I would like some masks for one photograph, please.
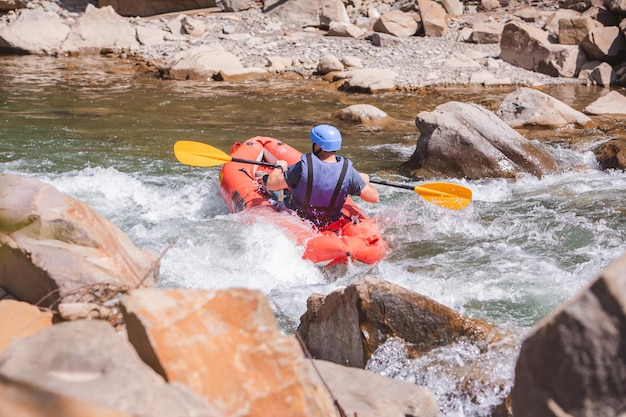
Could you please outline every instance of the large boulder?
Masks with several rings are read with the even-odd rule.
[[[585,54],[578,45],[562,45],[550,43],[549,32],[527,24],[516,22],[508,22],[503,29],[500,45],[500,59],[522,68],[556,77],[577,77],[579,68],[587,61]]]
[[[477,104],[450,102],[438,106],[433,112],[422,112],[417,115],[415,124],[420,132],[415,152],[404,165],[414,176],[426,178],[441,177],[454,177],[471,179],[490,178],[516,178],[523,175],[532,175],[540,177],[557,169],[556,160],[543,148],[525,138],[492,112]]]
[[[561,101],[549,95],[537,90],[530,88],[522,87],[507,95],[500,104],[497,114],[502,120],[512,127],[531,126],[537,126],[556,127],[574,124],[582,127],[586,127],[592,124],[591,118],[583,113],[572,108]]]
[[[626,256],[622,256],[607,267],[596,279],[535,326],[522,345],[516,367],[514,384],[511,394],[514,417],[570,416],[620,416],[626,409],[626,311]]]
[[[267,299],[260,291],[244,289],[218,290],[175,290],[139,289],[122,297],[122,307],[129,339],[145,362],[169,381],[183,384],[204,398],[225,416],[243,415],[260,417],[271,416],[333,417],[337,415],[332,399],[327,391],[319,389],[321,382],[306,358],[295,337],[281,334]]]
[[[331,22],[347,23],[351,23],[346,9],[342,0],[292,0],[288,1],[280,0],[265,0],[263,3],[263,12],[270,16],[278,19],[288,26],[294,26],[298,28],[307,27],[319,27],[325,29],[329,28]]]
[[[221,71],[239,71],[244,69],[243,65],[235,55],[227,51],[219,44],[210,44],[206,45],[202,45],[183,50],[177,53],[165,63],[162,69],[164,78],[182,80],[211,80]]]
[[[492,337],[496,340],[498,336],[496,327],[484,321],[467,318],[440,304],[422,295],[382,280],[369,277],[360,280],[344,289],[336,291],[325,297],[319,294],[312,295],[307,302],[307,310],[301,318],[298,332],[313,357],[352,367],[363,368],[376,350],[389,339],[394,338],[404,340],[409,357],[417,357],[435,348],[458,341],[464,338],[485,340]]]
[[[70,32],[70,28],[57,13],[47,12],[40,9],[25,9],[19,11],[17,18],[14,22],[5,26],[0,26],[0,48],[19,53],[26,53],[40,55],[54,54],[60,51],[62,44],[65,40]]]
[[[116,333],[113,327],[105,321],[95,320],[79,320],[58,324],[13,342],[0,357],[0,376],[54,393],[137,416],[166,417],[177,416],[220,417],[204,400],[181,385],[168,384],[139,358],[123,333]]]
[[[128,236],[86,204],[63,194],[53,187],[38,180],[6,174],[0,174],[0,286],[18,299],[45,306],[55,305],[60,301],[98,301],[116,291],[144,285],[148,286],[155,285],[159,262],[157,254],[136,247]]]
[[[76,21],[62,46],[64,51],[74,54],[98,54],[104,49],[113,49],[117,50],[138,48],[139,44],[135,26],[127,19],[120,16],[111,6],[103,7],[99,9],[89,4],[82,15]]]

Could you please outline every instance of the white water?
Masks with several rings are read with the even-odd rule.
[[[252,220],[248,214],[230,215],[217,190],[218,168],[199,169],[178,165],[171,151],[177,139],[201,140],[227,151],[231,142],[260,134],[291,140],[312,124],[324,119],[336,107],[345,106],[333,96],[312,96],[307,102],[292,98],[226,94],[227,106],[222,103],[219,93],[197,85],[193,95],[180,84],[138,85],[126,79],[115,88],[100,84],[103,74],[84,79],[48,79],[40,85],[39,71],[59,71],[54,61],[51,66],[0,71],[0,171],[37,178],[86,203],[126,232],[137,246],[164,253],[159,286],[190,288],[256,288],[269,296],[285,332],[297,325],[311,293],[327,294],[369,274],[418,292],[465,315],[494,322],[510,332],[511,338],[493,349],[461,343],[439,349],[418,360],[407,360],[393,341],[380,348],[368,366],[373,371],[424,386],[436,394],[444,416],[487,416],[493,406],[499,404],[510,389],[518,346],[523,334],[597,275],[626,249],[626,173],[599,171],[590,153],[555,148],[551,150],[564,168],[563,172],[542,178],[461,182],[473,190],[472,205],[461,211],[446,210],[425,202],[413,192],[379,185],[381,204],[361,204],[368,214],[377,218],[391,249],[386,259],[374,267],[356,266],[324,272],[300,258],[302,252],[278,228]],[[345,148],[351,158],[370,172],[391,171],[411,154],[415,139],[413,131],[395,137],[387,132],[351,130],[346,125],[347,138],[360,137]],[[482,366],[484,372],[477,378],[467,370]]]

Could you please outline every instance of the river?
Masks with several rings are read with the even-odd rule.
[[[279,228],[249,219],[246,214],[230,215],[218,192],[218,168],[194,168],[177,163],[172,148],[177,140],[199,140],[228,152],[232,143],[259,135],[279,138],[304,151],[309,150],[308,132],[313,125],[330,121],[344,133],[343,155],[353,159],[358,170],[390,180],[409,181],[398,174],[400,164],[412,154],[418,135],[414,122],[415,115],[452,99],[494,107],[513,88],[443,88],[428,94],[392,93],[368,96],[333,92],[322,83],[264,83],[240,85],[159,80],[106,59],[63,59],[28,57],[0,57],[0,169],[5,172],[39,179],[88,204],[128,234],[137,246],[164,253],[158,286],[170,288],[218,288],[241,287],[260,289],[270,298],[285,331],[298,324],[308,296],[315,292],[326,294],[369,274],[414,290],[465,315],[494,322],[517,336],[512,346],[486,351],[467,345],[450,346],[418,361],[406,361],[392,343],[379,351],[370,365],[370,370],[423,385],[435,392],[444,416],[486,416],[511,388],[517,351],[522,334],[596,276],[624,251],[626,238],[626,173],[599,170],[589,146],[612,137],[602,130],[525,130],[526,137],[544,142],[563,168],[559,173],[538,179],[464,181],[446,178],[473,189],[472,204],[462,211],[447,210],[428,203],[413,192],[379,185],[381,204],[361,203],[366,213],[378,220],[391,253],[375,267],[351,265],[324,271],[300,259],[302,248],[295,247]],[[372,104],[389,114],[395,121],[384,127],[367,127],[335,122],[330,114],[352,104]],[[498,381],[498,390],[476,381],[469,396],[458,392],[462,382],[449,365],[471,365],[475,360],[492,364],[487,380]],[[603,94],[603,90],[576,86],[543,89],[578,109]]]

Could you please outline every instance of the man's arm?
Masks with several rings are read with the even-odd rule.
[[[277,163],[281,168],[276,168],[271,172],[269,174],[267,180],[267,188],[272,191],[276,191],[285,189],[289,188],[287,184],[284,177],[284,172],[287,168],[287,162],[283,160],[278,160]]]
[[[366,185],[361,191],[359,197],[368,202],[373,203],[379,203],[379,193],[377,189],[369,182],[369,175],[363,173],[359,173],[361,177],[364,181]]]

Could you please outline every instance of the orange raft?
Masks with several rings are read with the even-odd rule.
[[[300,245],[305,247],[303,258],[323,267],[335,264],[352,262],[366,264],[375,264],[386,255],[387,244],[382,237],[379,228],[373,219],[367,217],[351,198],[346,201],[342,211],[344,215],[341,219],[326,228],[318,229],[308,221],[300,219],[295,213],[288,211],[280,211],[274,196],[263,187],[260,177],[273,169],[263,166],[242,162],[231,161],[223,165],[220,174],[220,192],[231,213],[254,209],[255,215],[276,223]],[[235,143],[231,148],[231,157],[235,159],[251,160],[273,164],[280,159],[291,165],[300,160],[301,152],[274,138],[256,136],[242,143]]]

